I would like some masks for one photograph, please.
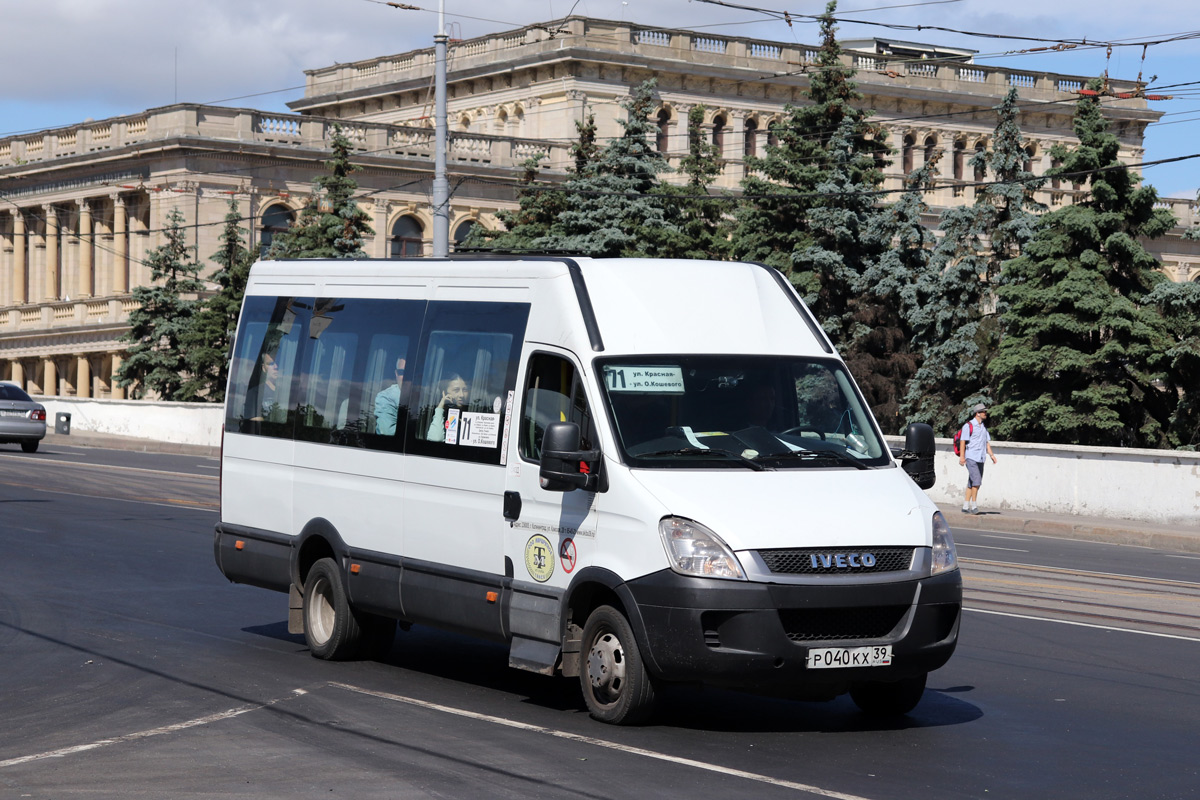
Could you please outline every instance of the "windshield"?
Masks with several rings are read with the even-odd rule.
[[[602,359],[597,362],[604,385],[604,396],[626,464],[649,468],[736,468],[745,469],[866,468],[890,464],[888,451],[843,365],[836,361],[784,356],[672,356]]]

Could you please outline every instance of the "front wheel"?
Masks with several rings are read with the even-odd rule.
[[[317,561],[310,570],[305,581],[303,607],[304,630],[306,641],[313,656],[325,660],[345,660],[357,655],[362,635],[361,628],[351,609],[340,570],[333,559],[324,558]]]
[[[654,686],[643,662],[630,625],[622,613],[611,606],[599,606],[588,618],[583,631],[582,650],[585,660],[580,673],[582,692],[591,716],[600,721],[612,724],[634,724],[645,720],[651,713],[654,701]]]
[[[926,684],[927,672],[917,676],[894,682],[859,682],[851,685],[850,694],[853,701],[866,714],[877,717],[902,716],[913,710],[921,700]]]

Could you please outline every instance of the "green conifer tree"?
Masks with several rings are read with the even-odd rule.
[[[339,124],[334,124],[331,142],[332,156],[325,164],[330,173],[314,178],[314,192],[292,227],[273,238],[268,256],[272,259],[297,258],[366,258],[362,246],[363,238],[373,234],[367,213],[361,209],[354,198],[358,183],[350,176],[359,169],[349,161],[352,145]]]
[[[182,339],[190,375],[180,391],[180,399],[224,402],[232,343],[254,254],[244,243],[248,231],[239,224],[243,221],[236,200],[231,201],[220,238],[221,248],[210,257],[219,266],[211,279],[219,285],[216,293],[202,301]]]
[[[689,151],[680,164],[680,170],[688,178],[683,185],[660,184],[660,193],[677,208],[676,226],[668,227],[658,255],[664,257],[695,259],[724,259],[729,257],[730,243],[726,227],[727,196],[712,196],[711,186],[723,169],[717,146],[702,134],[702,126],[705,114],[705,106],[693,106],[688,115],[688,135]]]
[[[1168,403],[1175,401],[1167,425],[1167,442],[1171,447],[1190,450],[1200,449],[1200,388],[1200,332],[1200,283],[1192,282],[1180,283],[1161,281],[1147,297],[1147,302],[1153,303],[1163,317],[1169,339],[1169,347],[1163,354],[1165,358],[1164,373],[1161,378],[1163,392]]]
[[[837,344],[849,341],[852,336],[848,316],[856,282],[877,250],[858,236],[869,227],[876,199],[866,194],[881,185],[884,160],[889,153],[884,127],[870,122],[871,112],[853,105],[863,99],[854,82],[855,69],[843,63],[833,15],[837,2],[829,2],[821,19],[822,43],[807,93],[811,105],[785,107],[783,121],[771,130],[779,144],[768,144],[765,157],[747,157],[748,176],[741,182],[746,199],[736,211],[732,234],[733,257],[766,263],[778,268],[795,284]]]
[[[1119,141],[1110,131],[1096,98],[1085,96],[1077,104],[1074,127],[1080,145],[1070,152],[1057,145],[1052,154],[1062,160],[1062,173],[1090,187],[1086,199],[1044,215],[1022,256],[1006,263],[997,293],[1003,304],[1002,320],[1005,334],[992,368],[998,379],[998,401],[992,408],[1000,438],[1105,446],[1162,446],[1168,442],[1170,421],[1179,399],[1159,386],[1171,342],[1162,316],[1146,296],[1166,277],[1157,272],[1157,263],[1138,240],[1160,237],[1175,225],[1169,211],[1155,208],[1156,191],[1144,185],[1119,160]]]
[[[1034,199],[1034,192],[1046,183],[1023,167],[1028,156],[1019,126],[1018,93],[1012,88],[997,109],[997,122],[990,151],[977,153],[968,164],[987,183],[975,187],[975,203],[946,209],[939,222],[942,235],[933,252],[930,268],[921,274],[912,289],[919,300],[912,304],[913,345],[922,355],[922,364],[908,384],[901,414],[909,421],[928,422],[940,431],[950,431],[965,420],[965,409],[978,402],[991,402],[994,390],[989,366],[999,346],[1000,329],[994,292],[1004,262],[1021,254],[1023,246],[1033,237],[1038,216],[1045,208]]]
[[[145,261],[151,271],[151,284],[137,287],[130,293],[138,305],[129,315],[130,330],[121,337],[131,345],[117,375],[118,384],[129,389],[131,398],[138,399],[153,391],[161,400],[180,400],[180,391],[187,379],[187,363],[181,344],[191,323],[198,301],[191,296],[203,290],[203,282],[198,279],[198,267],[185,240],[184,217],[178,209],[172,209],[167,218],[163,244],[149,253]]]

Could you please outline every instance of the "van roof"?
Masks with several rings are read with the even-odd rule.
[[[752,263],[634,258],[601,259],[548,256],[515,256],[507,257],[428,259],[297,260],[256,263],[251,281],[275,284],[295,279],[316,284],[318,293],[327,289],[342,295],[340,283],[384,282],[398,278],[461,283],[463,279],[497,281],[497,286],[516,282],[558,278],[559,291],[569,293],[552,301],[559,307],[576,306],[584,328],[565,338],[560,331],[554,341],[599,355],[637,353],[723,353],[833,356],[833,348],[811,313],[776,269]],[[529,336],[535,336],[533,319]]]

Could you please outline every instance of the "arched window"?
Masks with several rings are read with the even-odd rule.
[[[723,116],[716,116],[713,121],[712,143],[716,149],[716,155],[721,158],[724,154],[726,125],[726,118]]]
[[[469,219],[460,223],[454,230],[452,237],[455,250],[465,241],[472,231],[476,224],[475,220]]]
[[[979,182],[983,181],[985,176],[984,166],[978,160],[974,170],[974,181]],[[975,144],[975,151],[976,155],[981,161],[983,155],[986,151],[986,144],[982,139]]]
[[[281,204],[275,204],[268,207],[260,217],[260,257],[266,258],[272,241],[275,236],[288,230],[295,220],[295,213],[286,206]]]
[[[773,121],[769,122],[767,128],[767,141],[768,147],[779,147],[779,140],[777,130],[777,121]]]
[[[1032,174],[1033,172],[1033,165],[1035,154],[1035,148],[1033,145],[1029,145],[1025,150],[1025,157],[1023,167],[1024,172]]]
[[[670,112],[666,109],[661,109],[657,116],[657,132],[656,147],[659,152],[664,154],[668,151],[669,141],[669,134]]]
[[[931,135],[927,137],[924,143],[923,163],[926,164],[930,163],[933,159],[937,146],[937,138]]]
[[[1051,178],[1051,189],[1057,190],[1061,188],[1061,180],[1057,175]],[[1062,163],[1061,159],[1057,158],[1053,158],[1051,161],[1051,169],[1057,169],[1061,167]]]
[[[421,224],[414,216],[401,216],[392,224],[390,243],[390,258],[396,258],[421,256],[423,251],[423,228]]]
[[[965,149],[966,145],[965,141],[960,139],[954,142],[953,157],[953,178],[958,181],[963,181],[965,172]]]
[[[744,156],[751,157],[757,155],[757,146],[758,124],[756,120],[752,119],[747,119],[745,123],[744,140]]]
[[[904,136],[902,143],[902,171],[906,176],[912,172],[914,168],[914,158],[915,138],[911,133]]]

